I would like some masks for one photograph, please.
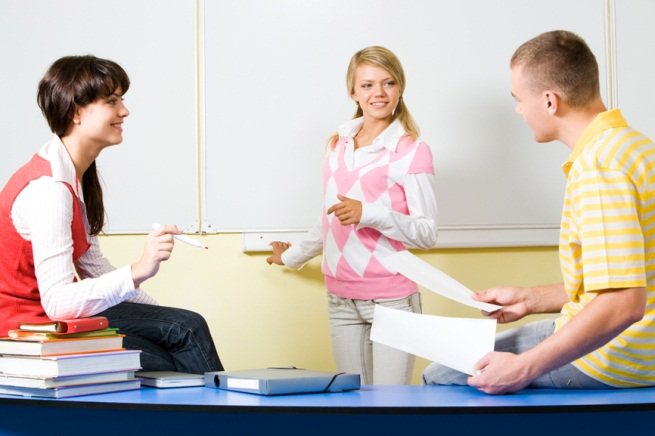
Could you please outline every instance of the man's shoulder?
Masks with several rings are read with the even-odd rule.
[[[588,164],[596,163],[596,164],[606,168],[620,168],[629,169],[634,162],[649,163],[655,165],[655,144],[649,137],[629,126],[611,128],[606,130],[591,143],[587,145],[580,157]]]

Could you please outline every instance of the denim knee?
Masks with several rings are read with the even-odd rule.
[[[437,363],[432,363],[427,367],[425,368],[422,374],[423,383],[431,385],[466,385],[468,376],[461,372]]]
[[[190,330],[195,332],[198,331],[208,331],[209,329],[208,325],[204,317],[196,312],[190,310],[175,308],[175,314],[176,318],[179,322]]]

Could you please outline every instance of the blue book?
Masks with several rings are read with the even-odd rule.
[[[209,372],[205,373],[204,378],[206,387],[216,388],[226,390],[265,395],[276,395],[310,393],[322,393],[339,392],[360,389],[360,375],[340,372],[316,371],[294,368],[264,368],[260,369]]]

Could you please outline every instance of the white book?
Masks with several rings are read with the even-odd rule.
[[[100,372],[107,372],[137,370],[141,368],[140,361],[140,350],[122,350],[106,352],[49,356],[22,356],[6,355],[0,356],[0,373],[7,375],[16,375],[50,377],[55,377],[86,374],[92,374]]]
[[[38,341],[32,340],[25,340],[4,338],[0,338],[0,354],[42,356],[48,355],[65,354],[86,353],[103,351],[118,350],[123,348],[123,335],[116,335],[112,336],[96,337],[54,339],[50,338]]]
[[[135,379],[127,381],[108,383],[92,384],[73,386],[69,386],[50,388],[34,388],[11,386],[0,386],[0,394],[5,395],[12,395],[31,396],[55,398],[63,398],[76,396],[96,394],[129,390],[140,389],[140,380]]]
[[[0,374],[0,385],[33,388],[52,388],[90,384],[99,383],[106,383],[133,380],[135,379],[135,371],[122,371],[120,372],[111,372],[91,374],[57,377],[36,377]]]
[[[193,386],[204,386],[204,376],[201,374],[197,374],[169,371],[140,371],[135,374],[141,379],[142,385],[147,386],[161,388],[190,387]]]

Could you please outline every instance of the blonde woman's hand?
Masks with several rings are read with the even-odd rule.
[[[359,224],[362,216],[362,204],[359,200],[351,199],[338,193],[337,198],[341,201],[333,205],[327,211],[328,215],[334,213],[342,225]]]
[[[291,245],[289,242],[274,241],[270,243],[273,249],[273,254],[266,259],[268,264],[285,265],[281,257],[283,252],[287,250]]]

